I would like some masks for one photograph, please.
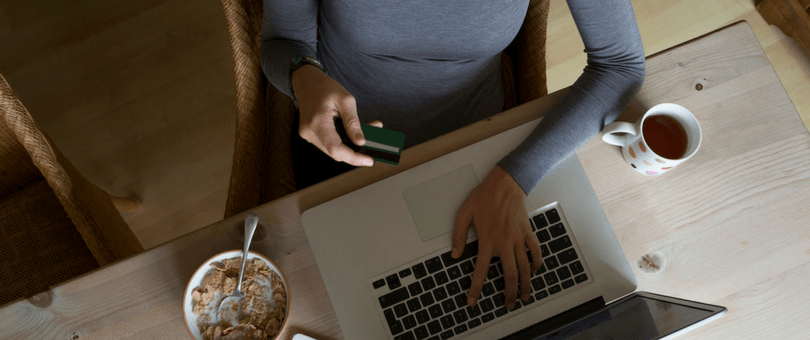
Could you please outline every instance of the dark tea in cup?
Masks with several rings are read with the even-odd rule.
[[[664,115],[653,115],[647,117],[642,124],[642,131],[643,137],[650,149],[657,154],[668,159],[679,159],[685,155],[688,147],[688,136],[685,129],[678,120],[670,116]]]

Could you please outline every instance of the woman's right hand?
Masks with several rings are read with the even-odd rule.
[[[342,143],[334,125],[334,117],[340,117],[350,140],[358,146],[363,146],[365,142],[357,112],[355,98],[339,83],[327,75],[320,69],[311,65],[304,65],[293,71],[291,80],[295,95],[299,105],[300,122],[299,127],[299,135],[332,158],[356,166],[372,166],[374,162],[370,156],[358,153]],[[376,121],[369,124],[382,128],[382,122]]]

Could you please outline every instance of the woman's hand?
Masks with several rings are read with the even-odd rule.
[[[311,65],[303,65],[293,72],[291,81],[299,106],[300,123],[299,128],[299,135],[332,158],[356,166],[372,166],[374,162],[370,156],[358,153],[342,143],[334,125],[334,117],[340,117],[350,140],[358,146],[363,146],[365,142],[357,112],[355,98],[341,85],[318,68]],[[368,124],[382,128],[382,122],[376,121]]]
[[[467,302],[471,307],[477,303],[490,266],[491,258],[496,256],[500,258],[505,278],[505,295],[507,309],[513,309],[516,300],[519,286],[522,301],[528,300],[530,292],[530,277],[542,266],[540,246],[531,230],[525,205],[525,195],[522,189],[506,171],[496,165],[480,185],[471,192],[458,212],[453,236],[451,257],[458,258],[463,251],[466,243],[468,229],[472,223],[475,227],[478,239],[478,253]],[[527,247],[531,254],[531,264],[527,253]]]

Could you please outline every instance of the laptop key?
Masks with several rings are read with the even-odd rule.
[[[444,285],[445,283],[449,282],[449,279],[446,272],[442,271],[434,275],[434,278],[438,286]]]
[[[549,296],[547,292],[544,290],[539,292],[534,295],[535,299],[539,301]]]
[[[441,301],[448,297],[448,294],[444,287],[439,287],[433,290],[434,297],[436,301]]]
[[[507,308],[505,307],[501,307],[503,308],[496,309],[494,313],[496,317],[500,317],[507,314],[508,312]]]
[[[477,255],[478,249],[478,241],[476,240],[465,245],[464,250],[458,259],[452,258],[451,251],[446,252],[441,255],[441,258],[446,268],[450,266],[458,263]]]
[[[568,248],[557,255],[558,259],[561,264],[566,264],[577,259],[578,257],[575,249],[573,248]]]
[[[428,274],[427,273],[426,269],[422,263],[418,263],[412,267],[413,272],[416,279],[420,279],[426,276]]]
[[[451,280],[455,280],[462,276],[462,274],[458,266],[454,266],[448,269],[447,268],[447,273],[450,279]]]
[[[421,340],[425,339],[430,335],[426,326],[421,326],[416,328],[413,332],[417,340]]]
[[[441,334],[441,338],[442,340],[446,340],[451,338],[455,335],[452,330],[448,330],[442,333]]]
[[[560,280],[565,280],[571,277],[572,275],[568,267],[564,266],[557,270],[557,273]]]
[[[433,274],[438,271],[444,268],[443,267],[441,260],[438,256],[433,258],[432,258],[425,261],[425,266],[430,274]]]
[[[528,299],[526,300],[528,301],[523,302],[524,305],[528,305],[534,303],[536,301],[533,295],[530,294]]]
[[[495,315],[492,313],[486,313],[488,314],[484,314],[481,318],[482,323],[486,323],[495,319]]]
[[[574,279],[576,282],[577,283],[581,283],[587,280],[587,276],[586,274],[582,274],[574,278]]]
[[[532,218],[532,219],[535,224],[537,229],[542,229],[549,225],[544,214],[540,214],[533,217]]]
[[[386,322],[390,325],[396,322],[397,320],[392,309],[389,308],[384,311],[384,315],[386,319]]]
[[[436,287],[435,281],[434,281],[433,277],[426,277],[421,281],[424,291],[429,291]]]
[[[461,292],[461,289],[457,282],[449,282],[445,287],[447,291],[447,293],[451,296],[453,296]]]
[[[389,289],[393,290],[400,287],[401,285],[399,278],[397,274],[393,274],[387,277],[386,276],[386,281],[389,287]]]
[[[456,306],[452,299],[449,299],[445,300],[440,303],[444,312],[444,314],[446,314],[450,313],[456,309]]]
[[[546,269],[551,270],[556,268],[559,267],[559,264],[556,257],[552,256],[544,258],[544,261]]]
[[[478,304],[481,308],[484,313],[488,312],[494,309],[495,307],[491,299],[487,298],[488,299],[481,300]]]
[[[540,243],[544,243],[550,241],[551,239],[551,237],[549,233],[546,229],[542,229],[542,230],[537,231],[535,235]]]
[[[411,313],[413,313],[420,309],[422,307],[418,298],[414,298],[410,300],[408,300],[407,305]]]
[[[458,326],[453,329],[454,331],[457,335],[462,333],[468,330],[468,329],[466,325],[467,324],[463,324]]]
[[[548,228],[548,230],[552,238],[556,238],[566,233],[566,231],[563,225],[561,224],[556,224]]]
[[[544,278],[537,276],[539,277],[534,278],[530,281],[534,291],[538,291],[546,287],[545,283],[543,279]]]
[[[400,318],[408,314],[408,309],[405,303],[401,303],[401,304],[394,306],[394,312],[397,317]]]
[[[408,268],[401,270],[399,273],[400,278],[404,278],[411,275],[411,273],[412,273],[410,268]]]
[[[552,253],[556,253],[562,250],[572,246],[572,244],[570,239],[567,235],[549,242],[548,245]]]
[[[470,318],[475,318],[481,315],[482,313],[481,307],[477,304],[471,307],[469,306],[466,307],[467,314],[468,314]]]
[[[408,330],[416,326],[417,322],[414,316],[413,315],[409,315],[402,319],[402,321],[403,325],[406,330]]]
[[[373,283],[373,288],[376,289],[380,288],[386,285],[385,279],[381,279],[374,282]]]
[[[393,305],[404,301],[410,297],[406,288],[403,287],[385,295],[379,297],[380,304],[383,309],[387,308]]]
[[[421,300],[423,306],[428,306],[434,303],[435,301],[431,292],[428,292],[420,296],[420,300]]]
[[[575,284],[573,279],[568,279],[570,280],[563,281],[561,284],[562,288],[567,289],[573,287]]]
[[[573,275],[576,275],[581,273],[584,272],[584,268],[580,262],[578,261],[571,264],[570,267]]]
[[[494,302],[495,307],[500,307],[504,306],[505,300],[505,295],[504,293],[500,293],[495,295],[492,297],[493,304]]]
[[[466,322],[469,318],[467,314],[465,309],[460,309],[453,313],[453,316],[458,324],[460,324]]]
[[[552,271],[544,275],[544,278],[548,286],[549,285],[550,286],[557,283],[559,281],[554,271]]]
[[[417,295],[422,293],[423,291],[420,283],[418,282],[416,282],[409,285],[408,284],[408,289],[412,297],[413,296],[417,296]]]
[[[440,320],[441,324],[444,329],[449,329],[455,325],[455,322],[452,316],[453,315],[447,315],[443,316]]]
[[[559,286],[561,285],[555,285],[551,287],[549,287],[548,292],[553,295],[561,291],[563,289]]]
[[[505,288],[505,279],[502,277],[499,278],[493,281],[496,291],[503,291]]]
[[[472,262],[470,261],[466,261],[461,263],[460,268],[462,272],[462,274],[469,274],[473,272],[474,270],[474,266]]]
[[[440,304],[436,304],[434,305],[429,307],[428,309],[430,316],[434,319],[439,317],[444,314],[442,311],[441,305]]]
[[[416,339],[413,334],[412,332],[408,332],[394,337],[394,340],[414,340]]]
[[[439,320],[435,320],[427,324],[428,331],[429,331],[431,335],[434,335],[442,331],[442,328],[440,323]]]
[[[389,324],[389,328],[392,334],[392,335],[396,335],[404,331],[403,324],[398,320],[393,323],[391,323]]]
[[[416,320],[417,320],[419,324],[423,324],[431,319],[426,308],[415,313]]]
[[[482,322],[480,319],[476,318],[468,322],[467,324],[470,329],[474,328],[482,324]]]
[[[561,219],[556,209],[552,209],[548,211],[547,210],[546,214],[549,223],[552,224],[559,222]]]
[[[465,276],[458,280],[458,282],[462,290],[465,291],[470,289],[472,281],[471,276]]]
[[[456,302],[456,305],[460,308],[467,305],[467,294],[462,293],[455,296],[454,298]]]
[[[542,244],[540,248],[541,248],[541,255],[544,259],[545,258],[551,255],[551,253],[547,245],[546,244]]]
[[[493,295],[496,291],[494,285],[493,286],[492,282],[486,282],[482,288],[482,292],[483,296],[487,297]]]

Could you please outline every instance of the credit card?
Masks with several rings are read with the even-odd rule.
[[[398,166],[405,138],[404,133],[377,127],[365,124],[360,125],[367,143],[363,146],[357,146],[350,140],[346,132],[342,121],[339,117],[335,117],[335,126],[342,142],[351,148],[356,152],[370,156],[376,161]]]

